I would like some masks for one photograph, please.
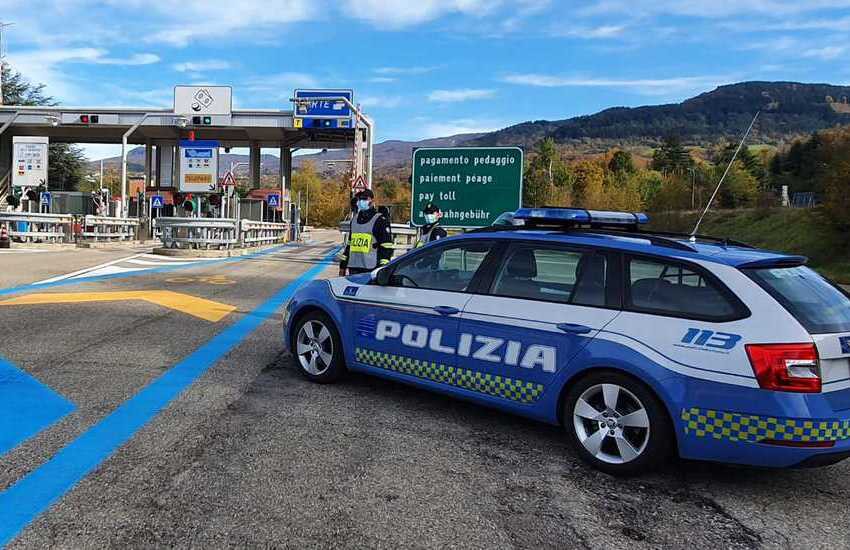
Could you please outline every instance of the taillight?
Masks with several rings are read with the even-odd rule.
[[[817,351],[814,344],[747,344],[746,350],[755,374],[761,388],[770,390],[791,392],[810,393],[821,393],[822,385]]]

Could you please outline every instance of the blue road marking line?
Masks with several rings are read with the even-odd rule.
[[[106,460],[220,359],[243,341],[290,298],[298,287],[315,278],[331,264],[338,251],[338,246],[315,266],[281,289],[268,300],[224,330],[140,391],[57,453],[48,461],[0,493],[0,547],[5,546],[33,521]]]
[[[75,409],[74,404],[32,376],[0,357],[0,420],[0,457],[27,439],[35,435],[64,417]]]
[[[186,265],[170,266],[141,270],[134,272],[112,274],[89,277],[72,278],[44,284],[29,284],[4,289],[0,289],[0,296],[9,295],[62,286],[107,280],[126,278],[156,273],[161,273],[191,268],[235,262],[252,259],[277,252],[284,248],[294,246],[288,243],[277,247],[242,256],[213,260]]]

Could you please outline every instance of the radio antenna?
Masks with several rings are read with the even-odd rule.
[[[710,208],[725,179],[750,133],[756,121],[760,114],[760,111],[757,111],[732,157],[708,202],[703,212],[699,218],[691,234],[690,239],[691,242],[696,242],[696,238],[700,225]]]

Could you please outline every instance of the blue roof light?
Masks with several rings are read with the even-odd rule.
[[[649,220],[648,216],[644,213],[587,210],[578,208],[521,208],[515,213],[514,218],[526,220],[531,223],[535,222],[549,224],[606,226],[629,226],[633,227],[646,224]]]

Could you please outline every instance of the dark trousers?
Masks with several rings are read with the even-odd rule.
[[[366,273],[370,273],[374,270],[373,269],[361,268],[348,268],[348,274],[350,275],[354,275]]]

